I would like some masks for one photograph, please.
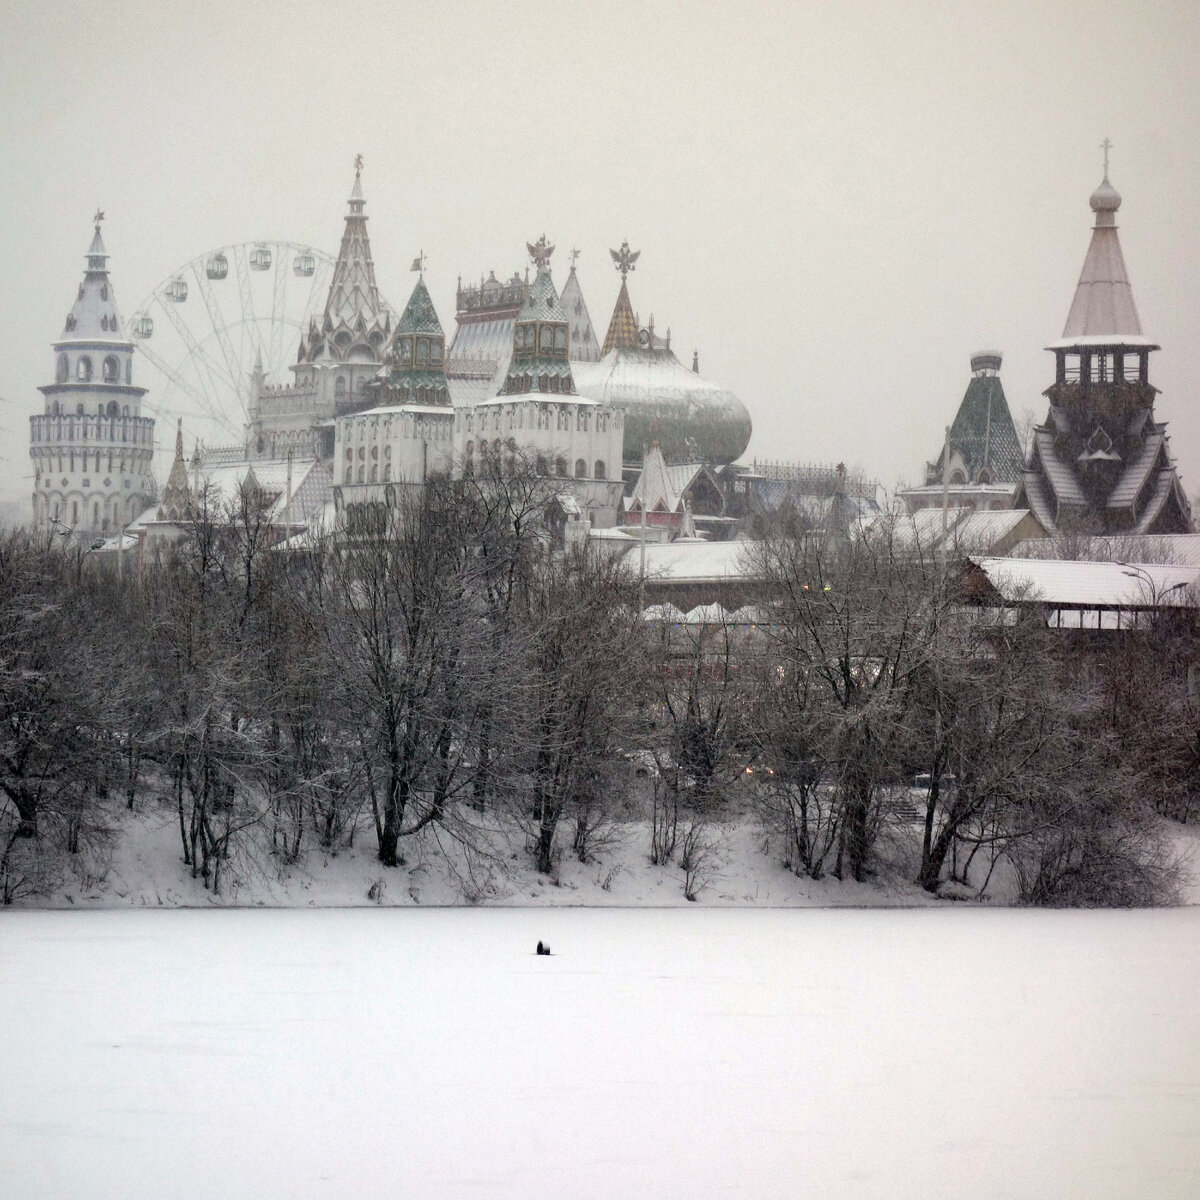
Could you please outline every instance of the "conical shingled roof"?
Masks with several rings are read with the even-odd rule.
[[[1016,483],[1020,480],[1024,464],[1022,451],[999,375],[977,371],[970,380],[949,434],[950,450],[960,455],[968,471],[968,482],[978,483],[985,468],[993,483]],[[941,482],[945,451],[945,446],[927,476],[927,483]]]
[[[400,318],[396,327],[396,334],[419,333],[443,335],[443,330],[422,276],[420,277]]]
[[[366,222],[361,185],[361,169],[356,169],[355,180],[345,221],[345,227],[335,266],[324,315],[326,329],[344,325],[353,329],[358,327],[360,321],[367,326],[377,323],[385,316],[386,307],[380,297],[376,283]]]
[[[571,360],[591,362],[598,361],[600,352],[588,310],[582,294],[575,269],[572,265],[561,296],[561,303],[567,317],[569,328],[569,356]]]
[[[567,316],[550,276],[548,267],[540,267],[530,288],[529,295],[515,319],[517,323],[532,321],[556,321],[567,322]]]
[[[87,255],[87,267],[73,306],[65,321],[62,337],[62,341],[102,341],[129,344],[117,309],[115,297],[107,268],[107,255],[98,222]]]
[[[1063,333],[1062,341],[1136,338],[1142,340],[1142,330],[1117,231],[1115,216],[1122,199],[1109,182],[1106,174],[1102,183],[1092,195],[1090,203],[1097,215],[1092,236]]]
[[[630,300],[625,279],[623,279],[601,353],[602,358],[615,348],[637,348],[639,344],[637,324]]]

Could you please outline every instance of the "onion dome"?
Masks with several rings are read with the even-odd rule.
[[[1094,190],[1089,199],[1090,208],[1098,214],[1103,213],[1115,213],[1120,207],[1122,200],[1120,195],[1109,181],[1106,174],[1100,185]]]

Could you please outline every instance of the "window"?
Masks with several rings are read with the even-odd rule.
[[[92,363],[90,358],[86,356],[81,356],[77,363],[77,380],[83,382],[91,381],[92,376]]]
[[[432,362],[440,364],[443,356],[443,349],[441,341],[435,341],[431,343],[431,358]]]
[[[338,376],[335,381],[335,397],[339,398],[344,397],[346,390],[346,379],[342,376]]]
[[[60,383],[66,382],[69,376],[69,364],[67,356],[64,352],[57,357],[56,376],[56,381]]]
[[[392,477],[391,470],[391,464],[386,462],[384,466],[383,477],[384,482],[390,482]]]
[[[561,477],[567,477],[567,464],[565,458],[558,456],[555,461],[555,475]]]
[[[372,464],[370,471],[370,483],[378,483],[378,464]]]
[[[586,461],[581,458],[576,460],[575,467],[575,478],[580,479],[585,478],[587,473],[587,468]]]
[[[132,370],[132,357],[126,360],[125,380],[126,384],[131,384]]]
[[[565,326],[560,326],[556,328],[554,336],[554,344],[557,349],[565,349],[567,345],[567,331]]]
[[[422,338],[417,340],[417,363],[422,364],[427,363],[429,356],[429,344],[427,339]]]
[[[544,456],[538,455],[535,462],[535,470],[538,475],[544,476],[548,474],[547,466],[547,462]]]
[[[604,461],[599,459],[595,461],[594,468],[593,477],[601,480],[606,478],[606,467]]]
[[[365,466],[361,465],[358,468],[358,474],[357,479],[360,484],[365,482]]]

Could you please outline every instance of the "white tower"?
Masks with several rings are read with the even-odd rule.
[[[155,493],[152,471],[154,419],[140,415],[140,402],[147,389],[132,386],[133,343],[125,336],[110,283],[100,225],[104,214],[97,211],[94,237],[88,251],[86,271],[60,340],[55,343],[55,383],[39,388],[45,399],[44,414],[30,417],[30,454],[35,471],[34,520],[40,526],[56,520],[87,535],[115,534],[142,512]]]

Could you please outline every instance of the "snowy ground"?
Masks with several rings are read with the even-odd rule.
[[[331,853],[310,849],[296,865],[285,870],[265,856],[235,864],[239,878],[216,897],[182,864],[177,816],[172,809],[148,805],[136,815],[120,811],[111,851],[70,861],[53,896],[26,903],[54,907],[189,906],[344,907],[377,903],[382,907],[457,904],[634,907],[687,906],[683,872],[675,862],[661,868],[649,862],[650,832],[646,822],[632,821],[615,827],[587,865],[569,852],[570,834],[564,823],[565,849],[553,877],[538,876],[519,830],[500,831],[493,843],[497,862],[468,864],[446,839],[437,847],[431,841],[405,846],[406,866],[388,870],[376,860],[374,833],[362,827],[353,848]],[[923,905],[935,902],[914,884],[916,828],[898,828],[885,842],[880,870],[870,882],[813,881],[783,867],[780,843],[770,844],[757,821],[749,819],[712,825],[705,836],[714,848],[696,896],[699,905],[769,907]],[[376,882],[383,882],[376,901],[367,895]]]
[[[649,862],[650,832],[646,822],[633,821],[616,826],[587,865],[565,850],[552,878],[537,875],[519,829],[497,832],[494,863],[468,863],[449,841],[408,845],[405,866],[387,870],[377,861],[372,830],[361,828],[354,847],[333,853],[309,849],[299,863],[284,869],[266,854],[241,860],[217,897],[182,863],[177,817],[171,808],[147,804],[136,815],[119,809],[111,846],[100,855],[63,856],[59,861],[59,886],[48,896],[25,898],[21,907],[81,908],[138,907],[396,907],[474,904],[495,906],[690,907],[678,862],[656,867]],[[713,849],[696,894],[699,907],[857,907],[946,905],[912,884],[919,861],[920,826],[902,822],[889,823],[876,848],[876,870],[868,882],[813,880],[785,868],[780,840],[769,840],[753,816],[711,826],[705,834]],[[1200,905],[1200,829],[1174,826],[1172,836],[1189,867],[1182,902]],[[1015,893],[1002,865],[989,885],[988,900],[995,905],[1012,902]]]
[[[1050,913],[955,906],[929,911],[718,911],[690,905],[676,911],[519,910],[6,912],[0,922],[0,1195],[21,1200],[312,1197],[526,1200],[533,1194],[586,1200],[804,1197],[808,1200],[1042,1200],[1191,1200],[1200,1193],[1200,1106],[1195,1015],[1200,1007],[1200,911]],[[532,955],[538,937],[554,945],[553,958]]]

